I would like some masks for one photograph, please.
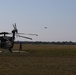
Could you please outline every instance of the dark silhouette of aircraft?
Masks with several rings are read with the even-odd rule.
[[[23,38],[29,39],[32,40],[32,38],[29,37],[22,36],[20,35],[21,33],[19,35],[18,30],[16,26],[16,23],[15,24],[13,24],[14,29],[11,31],[11,33],[8,33],[8,32],[1,32],[0,35],[2,35],[2,36],[0,36],[0,48],[8,49],[9,51],[12,52],[12,49],[14,45],[15,36],[22,37]],[[29,34],[29,35],[36,35],[36,36],[39,36],[37,34]],[[9,34],[12,34],[12,36],[5,36]],[[22,33],[23,34],[23,33]]]
[[[47,27],[45,27],[43,28],[47,29]]]

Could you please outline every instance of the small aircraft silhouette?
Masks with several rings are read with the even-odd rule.
[[[15,24],[13,24],[14,29],[11,31],[12,33],[5,32],[1,32],[0,35],[4,35],[2,36],[0,36],[0,48],[7,49],[11,52],[12,52],[12,49],[14,45],[15,36],[16,36],[28,39],[32,40],[32,38],[19,35],[24,33],[18,33],[18,30],[16,26],[16,22]],[[12,34],[12,36],[5,36],[8,34]],[[39,36],[36,34],[27,34],[30,35],[34,35]]]
[[[43,28],[47,29],[47,27],[45,27]]]

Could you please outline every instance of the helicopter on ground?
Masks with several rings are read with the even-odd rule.
[[[14,29],[10,32],[12,33],[6,32],[1,32],[0,35],[3,35],[1,36],[0,37],[0,48],[7,49],[11,52],[12,52],[12,49],[14,45],[15,37],[16,36],[28,39],[32,40],[32,38],[19,35],[22,33],[18,33],[18,30],[16,26],[16,22],[15,24],[13,24]],[[9,34],[12,34],[12,36],[5,36]],[[36,34],[28,34],[30,35],[34,35],[39,36]]]

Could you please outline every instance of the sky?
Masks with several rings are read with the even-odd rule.
[[[0,32],[5,32],[3,31],[11,32],[11,31],[13,28],[12,24],[16,23],[17,25],[17,27],[20,33],[27,33],[38,34],[38,36],[24,35],[32,38],[34,39],[32,41],[71,41],[76,42],[76,0],[0,0]],[[23,41],[21,40],[27,41],[31,41],[29,40],[21,38],[18,38],[17,36],[16,40],[18,40]],[[48,28],[45,28],[46,27]]]

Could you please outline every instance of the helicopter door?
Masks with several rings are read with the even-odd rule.
[[[1,41],[1,48],[5,48],[6,46],[6,39],[2,38]]]

